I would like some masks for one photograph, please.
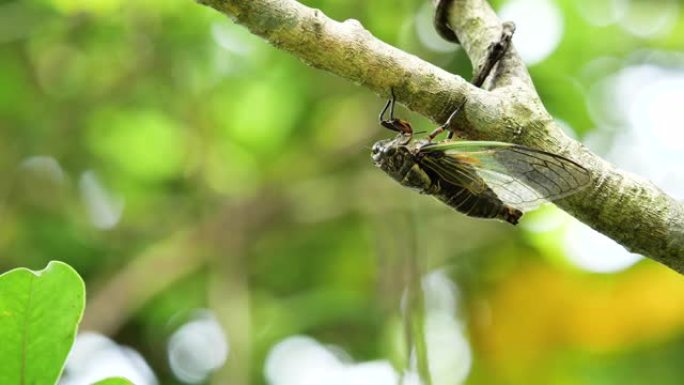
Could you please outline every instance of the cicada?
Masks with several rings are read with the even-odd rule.
[[[472,217],[499,219],[515,225],[526,210],[532,209],[544,202],[559,199],[574,193],[587,186],[590,180],[589,170],[574,161],[559,155],[528,147],[505,142],[447,140],[433,143],[434,136],[446,128],[458,110],[454,112],[445,125],[441,126],[425,139],[414,139],[410,122],[394,118],[394,94],[380,114],[380,121],[383,126],[399,133],[396,138],[377,141],[372,147],[372,158],[375,164],[402,185],[432,196],[460,212]],[[390,120],[383,119],[389,106]]]

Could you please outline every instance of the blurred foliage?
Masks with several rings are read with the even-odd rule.
[[[311,68],[260,40],[219,13],[190,1],[36,0],[0,2],[0,272],[20,266],[38,269],[54,258],[70,263],[85,278],[90,296],[82,329],[99,331],[139,351],[163,384],[181,383],[171,370],[167,356],[168,338],[200,308],[212,309],[231,344],[227,364],[208,380],[215,384],[265,383],[264,362],[272,346],[286,337],[302,333],[343,349],[357,362],[387,358],[399,369],[408,362],[404,337],[426,325],[401,326],[417,315],[402,318],[400,307],[407,285],[429,271],[442,268],[460,289],[458,307],[474,356],[467,384],[680,384],[684,374],[684,283],[678,275],[647,260],[621,273],[601,275],[581,271],[567,263],[559,234],[514,228],[506,224],[468,219],[423,196],[401,188],[372,167],[367,153],[373,141],[391,134],[377,127],[376,119],[383,100],[354,84]],[[615,23],[591,25],[578,9],[590,1],[557,0],[565,31],[555,52],[529,69],[549,112],[567,124],[570,133],[582,138],[597,129],[585,99],[597,81],[638,59],[635,53],[657,50],[680,52],[684,49],[684,18],[680,13],[669,32],[649,37],[637,36]],[[463,52],[432,50],[416,31],[427,3],[421,0],[303,0],[335,19],[356,18],[377,37],[467,78],[472,67]],[[431,128],[428,121],[402,109],[419,131]]]

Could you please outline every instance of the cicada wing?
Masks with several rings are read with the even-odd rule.
[[[517,223],[520,214],[505,207],[505,203],[478,173],[474,167],[464,162],[455,162],[447,159],[441,154],[435,153],[422,157],[420,164],[425,170],[435,173],[438,177],[437,182],[440,186],[440,197],[438,198],[457,210],[470,216],[488,218],[498,217],[511,223]]]
[[[514,207],[524,210],[529,210],[546,201],[552,201],[571,195],[589,184],[590,178],[588,170],[575,162],[562,156],[523,146],[501,142],[456,141],[425,145],[420,151],[431,157],[436,157],[443,169],[462,169],[466,166],[472,168],[497,195],[500,199]]]
[[[490,187],[501,200],[514,207],[523,211],[527,211],[532,210],[549,200],[557,199],[559,198],[549,198],[532,187],[509,175],[504,174],[485,169],[478,169],[478,172]]]
[[[452,184],[465,187],[474,194],[480,194],[488,189],[486,183],[478,174],[475,168],[464,162],[458,162],[448,158],[442,154],[438,156],[429,156],[424,158],[422,164],[435,172],[439,177]]]

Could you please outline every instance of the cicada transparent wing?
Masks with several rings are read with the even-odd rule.
[[[552,201],[565,197],[578,191],[589,183],[590,177],[588,170],[570,159],[543,151],[508,143],[476,141],[454,141],[423,145],[419,151],[423,157],[421,163],[438,174],[441,178],[466,187],[475,194],[484,193],[491,188],[500,199],[511,206],[523,210],[529,210],[546,201]]]

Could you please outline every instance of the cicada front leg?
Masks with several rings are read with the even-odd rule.
[[[381,112],[379,116],[379,121],[382,126],[393,131],[397,132],[407,137],[409,141],[413,134],[413,129],[409,122],[404,120],[395,118],[394,115],[394,109],[396,102],[396,98],[393,89],[391,89],[391,98],[387,102]],[[385,114],[389,108],[389,119],[385,119]]]

